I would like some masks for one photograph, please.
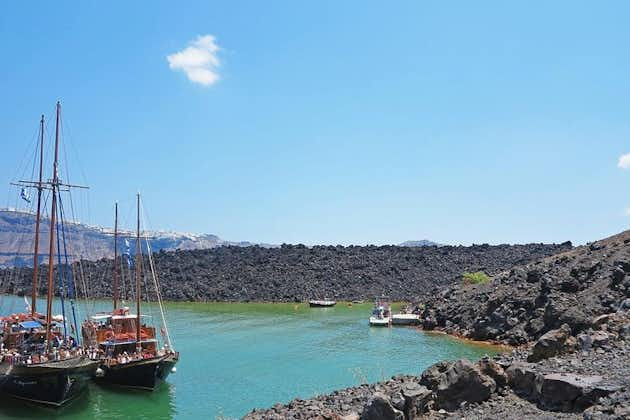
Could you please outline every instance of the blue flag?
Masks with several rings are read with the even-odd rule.
[[[30,204],[31,203],[31,199],[30,195],[25,187],[24,186],[21,190],[20,195],[21,198],[25,201]]]
[[[128,239],[125,239],[125,250],[123,255],[125,256],[127,263],[127,264],[130,269],[133,265],[133,261],[131,257],[130,243],[129,243]]]

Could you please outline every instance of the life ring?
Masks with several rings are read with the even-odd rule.
[[[105,334],[105,338],[108,342],[109,341],[113,338],[114,338],[114,333],[111,331],[107,331]]]

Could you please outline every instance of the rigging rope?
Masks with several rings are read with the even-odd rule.
[[[70,300],[73,320],[74,329],[78,344],[80,344],[80,336],[78,328],[77,318],[74,299],[75,293],[74,277],[70,275],[70,279],[68,281],[68,296]],[[65,271],[69,274],[68,270],[69,264],[65,231],[64,214],[64,210],[62,200],[60,196],[59,200],[59,204],[61,227],[63,243],[63,249],[65,257]],[[65,325],[65,318],[64,323]]]
[[[148,238],[145,235],[145,239],[147,246],[147,251],[149,263],[151,274],[156,292],[157,301],[161,316],[162,323],[162,327],[164,330],[164,335],[169,349],[173,349],[169,331],[167,325],[165,311],[163,305],[161,293],[155,267],[154,261],[152,256],[152,252]],[[143,219],[145,216],[144,207],[141,207],[142,211]]]
[[[63,268],[61,260],[60,234],[59,229],[59,223],[57,220],[55,227],[57,234],[57,261],[58,259],[57,268],[57,276],[59,280],[61,308],[63,320],[64,338],[67,337],[67,326],[65,312],[65,302],[64,298],[65,290],[65,277],[63,274]],[[50,269],[54,269],[51,263]],[[59,217],[61,220],[61,213]]]

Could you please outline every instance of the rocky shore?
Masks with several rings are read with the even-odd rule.
[[[630,262],[630,231],[615,236],[513,268],[498,274],[487,284],[471,285],[453,284],[432,289],[415,302],[424,307],[421,325],[428,330],[439,330],[475,340],[493,340],[517,346],[512,352],[472,363],[468,360],[444,361],[431,366],[419,376],[397,376],[386,382],[349,388],[309,400],[296,400],[264,410],[253,410],[245,419],[311,419],[360,420],[392,419],[399,420],[422,419],[498,419],[514,418],[535,419],[630,419]]]
[[[603,316],[591,323],[596,327],[584,330],[577,337],[571,335],[569,326],[565,324],[558,329],[547,332],[535,343],[492,358],[484,358],[475,363],[465,360],[439,362],[425,370],[420,376],[397,376],[385,382],[350,388],[308,400],[294,400],[285,405],[278,404],[269,409],[253,411],[244,417],[251,420],[274,419],[382,420],[439,419],[507,419],[511,418],[538,419],[630,419],[630,311],[620,311]]]
[[[464,271],[483,271],[490,275],[495,275],[517,264],[524,264],[555,254],[572,249],[571,242],[560,244],[497,245],[405,247],[395,246],[322,246],[284,245],[280,248],[244,247],[222,247],[211,249],[155,253],[154,258],[161,283],[163,298],[173,301],[252,301],[289,302],[328,297],[340,300],[371,299],[378,295],[386,295],[395,300],[407,300],[417,298],[437,285],[446,285],[460,282]],[[81,269],[75,266],[75,273],[84,272],[90,297],[111,297],[112,260],[103,259],[98,261],[83,261]],[[30,288],[32,272],[29,268],[0,270],[0,292],[16,294],[23,293]],[[123,274],[127,275],[126,263],[121,259]],[[44,274],[48,271],[45,265],[39,272]]]

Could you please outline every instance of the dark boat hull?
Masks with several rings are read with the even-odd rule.
[[[325,303],[309,302],[309,306],[312,307],[326,308],[335,306],[336,304],[336,302],[332,303]]]
[[[94,377],[98,364],[85,358],[81,360],[53,362],[39,365],[11,366],[0,381],[0,390],[6,395],[40,404],[58,407],[64,405],[82,394],[86,389],[89,381]]]
[[[152,391],[158,388],[166,379],[178,360],[178,355],[167,355],[154,358],[134,361],[128,363],[109,366],[101,365],[104,375],[96,380],[100,383],[115,385]]]

